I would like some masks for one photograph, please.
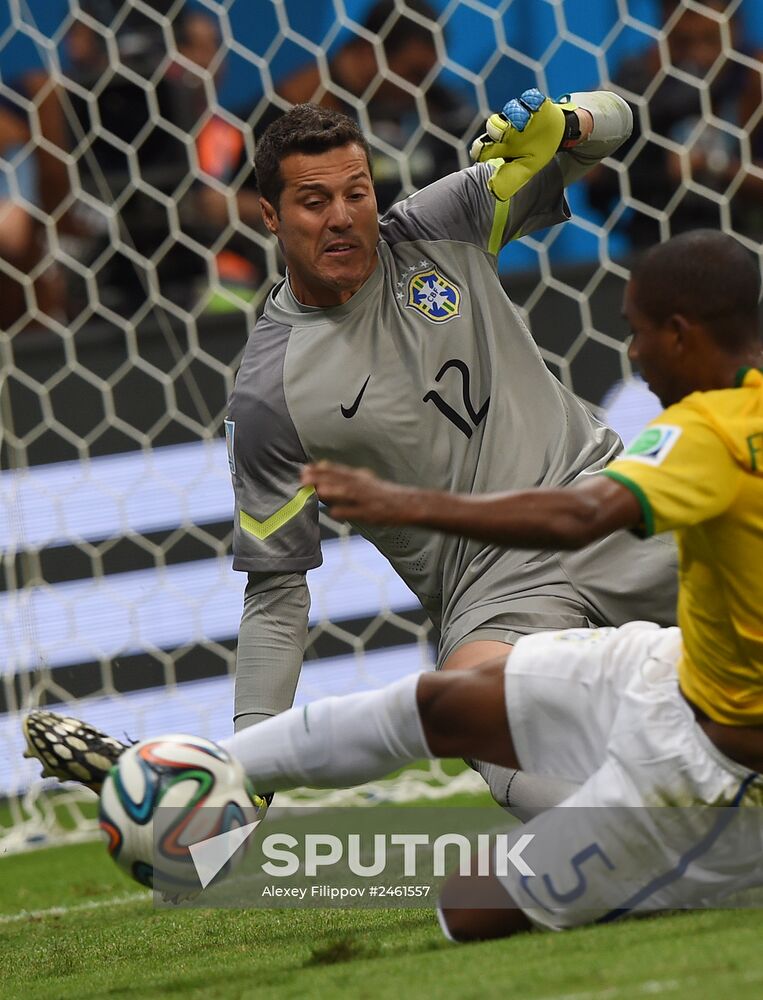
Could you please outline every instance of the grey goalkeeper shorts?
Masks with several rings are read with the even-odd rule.
[[[444,617],[438,652],[438,668],[460,645],[480,639],[491,639],[513,644],[523,635],[552,630],[587,627],[618,626],[633,620],[652,621],[664,626],[675,625],[678,587],[677,551],[672,534],[640,540],[629,532],[620,531],[576,552],[552,553],[519,566],[511,565],[502,577],[500,559],[482,579],[477,579],[459,598],[454,613]]]

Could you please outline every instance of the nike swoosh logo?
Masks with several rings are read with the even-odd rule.
[[[343,404],[340,404],[340,409],[343,416],[348,419],[353,417],[357,411],[366,388],[370,379],[370,373],[356,398],[350,407],[346,408]]]

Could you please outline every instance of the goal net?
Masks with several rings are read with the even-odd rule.
[[[355,114],[370,138],[381,207],[468,163],[466,150],[488,112],[531,85],[555,96],[571,90],[617,88],[635,108],[637,126],[629,146],[569,192],[573,221],[513,244],[499,257],[502,280],[526,316],[552,372],[597,410],[606,409],[624,433],[651,413],[656,403],[629,375],[619,303],[632,251],[685,227],[719,224],[757,249],[763,229],[759,46],[763,48],[763,12],[756,0],[604,0],[596,5],[573,0],[296,0],[8,0],[0,12],[0,528],[2,555],[0,616],[0,836],[4,851],[93,832],[91,793],[39,780],[39,765],[22,759],[21,718],[34,705],[82,717],[121,738],[183,730],[214,738],[230,732],[235,644],[245,579],[230,569],[232,497],[221,425],[241,352],[267,292],[279,278],[281,262],[260,221],[251,163],[255,137],[276,114],[301,100],[321,101]],[[309,575],[312,604],[309,640],[297,701],[377,686],[433,663],[430,628],[410,592],[364,540],[322,514],[323,566]],[[480,787],[476,775],[435,764],[353,793],[355,800],[420,798]]]

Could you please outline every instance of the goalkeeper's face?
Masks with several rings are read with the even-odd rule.
[[[369,167],[364,150],[354,143],[318,154],[292,153],[281,160],[280,169],[284,184],[277,209],[265,199],[261,200],[264,221],[270,232],[277,236],[288,268],[293,292],[303,304],[324,307],[339,305],[347,301],[369,277],[377,263],[376,247],[379,231],[376,199]]]

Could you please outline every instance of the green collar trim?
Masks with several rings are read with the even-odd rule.
[[[747,373],[755,370],[763,372],[763,369],[750,366],[743,366],[738,369],[735,375],[734,384],[735,389],[743,386]]]

